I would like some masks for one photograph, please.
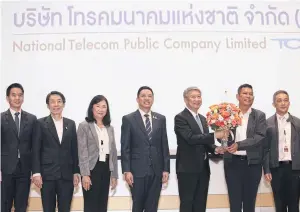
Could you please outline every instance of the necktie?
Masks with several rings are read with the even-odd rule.
[[[146,117],[146,125],[145,125],[147,136],[148,134],[149,141],[151,141],[152,137],[152,130],[150,121],[149,116],[149,114],[145,114],[144,116]]]
[[[16,125],[17,131],[18,137],[19,135],[20,129],[19,122],[20,124],[19,116],[20,112],[16,112],[15,115],[15,120],[14,120]]]
[[[198,124],[200,129],[203,134],[204,130],[203,132],[203,126],[200,119],[199,115],[197,114],[195,117],[197,124]]]

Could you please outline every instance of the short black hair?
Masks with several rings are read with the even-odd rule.
[[[252,85],[245,83],[247,84],[243,84],[238,87],[237,93],[240,94],[241,90],[244,88],[249,88],[253,90],[253,89]]]
[[[143,86],[139,88],[137,93],[137,97],[139,97],[139,93],[140,94],[142,90],[150,90],[152,94],[153,95],[154,95],[153,90],[148,86]]]
[[[22,85],[18,83],[14,83],[10,85],[9,85],[7,89],[6,90],[6,96],[8,97],[10,94],[11,89],[16,88],[22,89],[21,90],[24,95],[24,90]]]
[[[61,98],[64,104],[65,104],[66,100],[65,97],[61,92],[57,91],[51,91],[46,97],[46,104],[49,105],[49,102],[51,95],[59,95]]]
[[[90,123],[91,122],[96,122],[96,121],[93,115],[93,105],[94,105],[104,100],[106,102],[107,106],[107,112],[103,119],[103,122],[104,126],[110,126],[111,121],[110,114],[109,104],[107,98],[105,96],[101,95],[96,95],[91,101],[88,108],[87,113],[87,118],[86,116],[85,120]]]
[[[276,91],[273,95],[273,102],[274,104],[276,100],[276,96],[279,94],[286,94],[289,98],[289,95],[287,91],[283,90],[280,90]]]

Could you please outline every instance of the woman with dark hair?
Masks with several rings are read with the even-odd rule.
[[[91,101],[88,108],[87,115],[84,122],[80,123],[77,131],[79,162],[80,172],[82,176],[82,182],[84,202],[84,212],[106,212],[107,210],[108,194],[110,185],[112,190],[116,188],[118,176],[117,152],[113,127],[109,124],[111,123],[109,107],[107,99],[101,95],[96,95]]]

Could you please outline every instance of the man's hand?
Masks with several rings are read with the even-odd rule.
[[[133,187],[134,179],[133,181],[133,176],[131,172],[126,172],[125,175],[125,179],[129,186],[132,187]]]
[[[74,174],[73,177],[73,181],[74,187],[77,187],[80,181],[80,175],[78,174]]]
[[[82,184],[83,188],[87,191],[90,190],[90,187],[92,184],[90,177],[91,176],[83,176],[82,180]]]
[[[267,182],[271,182],[272,178],[272,174],[270,173],[266,174],[265,175],[265,179]]]
[[[230,153],[235,153],[236,152],[238,148],[238,144],[237,143],[233,143],[233,144],[228,147],[227,146],[227,151]]]
[[[162,181],[162,183],[167,183],[169,178],[169,172],[163,172]]]
[[[43,180],[42,182],[42,177],[40,176],[34,176],[32,180],[35,185],[39,188],[41,189],[42,188]]]
[[[111,186],[111,190],[114,190],[116,188],[117,184],[117,179],[112,177],[111,180],[110,184]]]

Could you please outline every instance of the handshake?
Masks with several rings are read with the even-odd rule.
[[[238,148],[238,144],[237,143],[233,143],[233,144],[229,146],[225,145],[223,145],[223,141],[225,141],[227,143],[230,133],[230,130],[228,130],[224,129],[226,130],[221,130],[215,131],[214,135],[216,139],[220,139],[222,142],[222,146],[218,147],[215,148],[215,153],[219,154],[223,154],[227,151],[232,154],[232,153],[236,152]]]

